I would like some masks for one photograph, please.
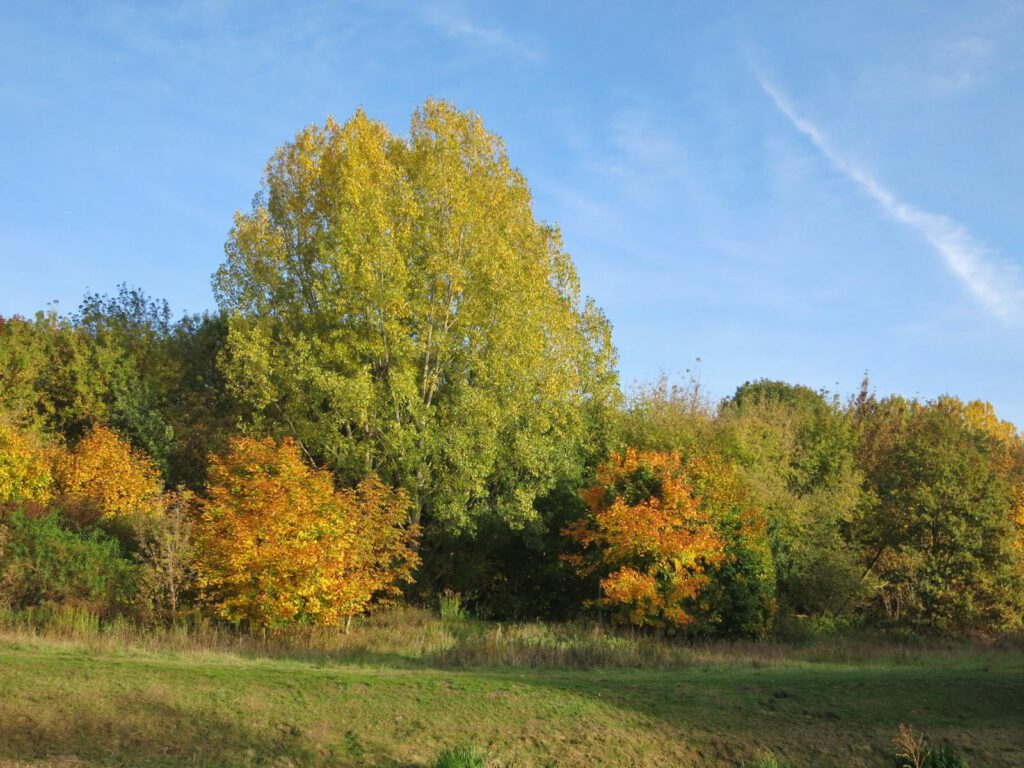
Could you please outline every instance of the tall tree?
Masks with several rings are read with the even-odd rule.
[[[1024,584],[1017,513],[1019,474],[1008,450],[1010,433],[998,428],[999,421],[980,418],[988,409],[946,397],[927,404],[896,397],[879,400],[864,396],[857,404],[860,462],[877,503],[858,527],[869,572],[877,580],[877,610],[887,621],[943,632],[991,631],[1019,627],[1024,616]]]
[[[32,320],[16,316],[0,320],[0,406],[19,424],[68,439],[77,439],[94,420],[105,418],[107,410],[104,395],[105,372],[117,362],[106,356],[98,356],[87,338],[77,330],[69,318],[61,317],[52,309],[46,312],[38,312]]]
[[[324,127],[309,126],[273,155],[251,214],[238,214],[213,286],[230,325],[223,367],[231,390],[254,411],[256,428],[297,437],[309,457],[327,464],[349,483],[373,473],[409,492],[415,521],[422,515],[450,530],[470,528],[485,513],[521,525],[535,517],[533,501],[596,449],[588,442],[616,395],[615,355],[607,322],[593,303],[581,300],[576,272],[555,228],[534,219],[527,182],[510,164],[500,139],[485,129],[479,116],[430,100],[413,117],[409,139],[400,139],[360,111],[343,125],[329,119]]]

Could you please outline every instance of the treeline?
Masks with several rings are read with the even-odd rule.
[[[850,401],[781,382],[749,382],[720,404],[707,401],[694,381],[677,387],[664,380],[621,393],[608,321],[586,298],[555,227],[535,220],[528,186],[477,116],[429,101],[413,116],[409,137],[397,137],[359,111],[349,122],[307,127],[274,154],[250,214],[237,214],[214,285],[219,311],[175,319],[166,304],[123,286],[117,296],[87,295],[75,314],[0,319],[0,602],[14,609],[67,605],[148,622],[168,622],[202,614],[250,628],[339,623],[394,599],[428,603],[452,591],[479,617],[563,619],[586,613],[674,633],[736,637],[867,624],[919,632],[994,634],[1019,630],[1024,616],[1024,438],[986,403],[875,397],[866,384]]]

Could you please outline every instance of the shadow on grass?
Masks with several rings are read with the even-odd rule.
[[[156,696],[131,693],[119,698],[115,707],[101,706],[95,711],[68,705],[37,718],[27,715],[0,718],[0,765],[6,760],[43,765],[51,764],[63,766],[87,765],[147,767],[180,766],[298,768],[308,766],[374,766],[378,768],[416,768],[414,764],[385,755],[367,754],[367,750],[350,731],[331,746],[318,744],[304,732],[302,724],[284,720],[245,726],[245,712],[240,711],[237,717],[226,717],[203,707],[173,706]]]
[[[691,745],[699,765],[741,765],[769,752],[793,766],[834,766],[875,768],[889,764],[893,757],[892,740],[900,723],[910,723],[933,743],[952,745],[975,765],[987,768],[1018,768],[1024,764],[1024,668],[1018,664],[1003,669],[857,666],[712,667],[670,672],[590,672],[584,677],[577,673],[542,672],[518,677],[519,682],[534,689],[557,689],[636,717],[638,723],[653,723],[668,738],[684,739]],[[506,683],[516,676],[498,673],[494,680]]]

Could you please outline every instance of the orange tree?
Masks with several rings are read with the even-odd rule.
[[[567,557],[584,574],[601,573],[601,598],[595,603],[612,611],[615,620],[637,626],[681,627],[693,622],[692,605],[708,581],[707,569],[724,561],[724,542],[714,527],[713,520],[696,495],[680,456],[674,452],[639,451],[630,447],[624,454],[613,453],[608,462],[597,469],[597,484],[583,493],[590,513],[563,531],[582,546],[583,553]]]
[[[409,505],[404,492],[386,487],[375,476],[364,480],[351,490],[336,490],[331,473],[306,466],[295,441],[287,438],[279,445],[271,439],[231,439],[225,458],[211,457],[209,488],[196,527],[198,583],[205,599],[222,619],[252,626],[279,628],[294,624],[337,625],[398,593],[400,583],[411,581],[411,572],[418,562],[414,547],[419,527],[407,525]]]
[[[97,519],[107,522],[136,515],[151,516],[160,514],[162,481],[155,464],[143,453],[134,449],[116,433],[104,426],[96,425],[88,430],[72,451],[62,456],[57,463],[57,483],[66,514],[79,522],[91,522]]]

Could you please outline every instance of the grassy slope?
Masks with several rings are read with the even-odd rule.
[[[508,764],[576,766],[736,766],[769,750],[794,766],[890,766],[890,740],[902,720],[936,740],[953,742],[978,768],[1024,765],[1024,659],[1018,654],[923,658],[905,665],[882,660],[855,665],[798,661],[709,663],[672,671],[626,670],[442,669],[425,666],[366,666],[238,657],[225,654],[183,654],[98,650],[53,641],[0,639],[0,765],[244,766],[423,765],[443,746],[465,741],[485,747]]]

